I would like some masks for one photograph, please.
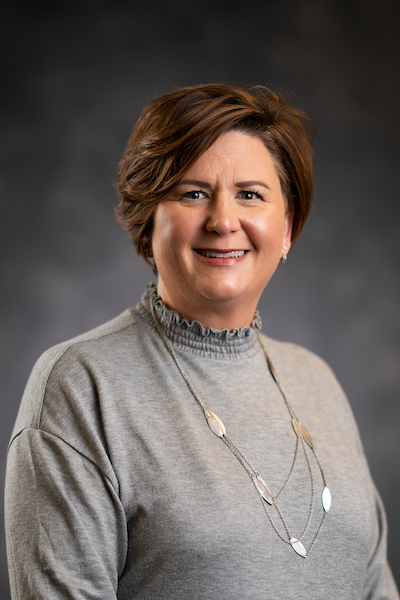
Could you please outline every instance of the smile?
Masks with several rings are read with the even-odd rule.
[[[247,250],[238,250],[227,252],[221,252],[205,250],[196,249],[196,252],[203,256],[207,257],[208,258],[238,258],[243,256]]]

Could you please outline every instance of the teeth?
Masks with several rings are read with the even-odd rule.
[[[217,252],[205,250],[199,250],[200,254],[206,257],[217,258],[221,258],[240,257],[244,255],[245,251],[243,250],[238,251],[234,251],[226,253]]]

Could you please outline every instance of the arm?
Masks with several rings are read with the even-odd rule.
[[[8,456],[5,501],[6,536],[12,600],[83,598],[110,600],[117,597],[118,578],[124,568],[127,544],[126,518],[117,493],[109,478],[88,458],[58,437],[40,430],[27,428],[23,430],[12,442]]]
[[[374,533],[375,545],[369,561],[366,573],[362,598],[364,600],[399,600],[399,596],[394,579],[387,561],[386,550],[387,552],[387,526],[386,517],[382,501],[376,489],[375,490],[375,503],[373,515],[375,519],[375,529]]]

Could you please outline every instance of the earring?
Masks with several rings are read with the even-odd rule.
[[[285,263],[287,259],[287,254],[283,253],[279,261],[279,264],[285,264]],[[283,248],[284,251],[287,251],[287,246],[284,245]]]

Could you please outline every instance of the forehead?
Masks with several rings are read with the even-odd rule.
[[[219,136],[215,142],[205,151],[188,171],[185,176],[194,175],[200,171],[206,171],[210,173],[238,174],[242,174],[248,178],[254,178],[255,174],[271,177],[277,176],[274,162],[270,153],[260,139],[242,132],[230,131]]]

